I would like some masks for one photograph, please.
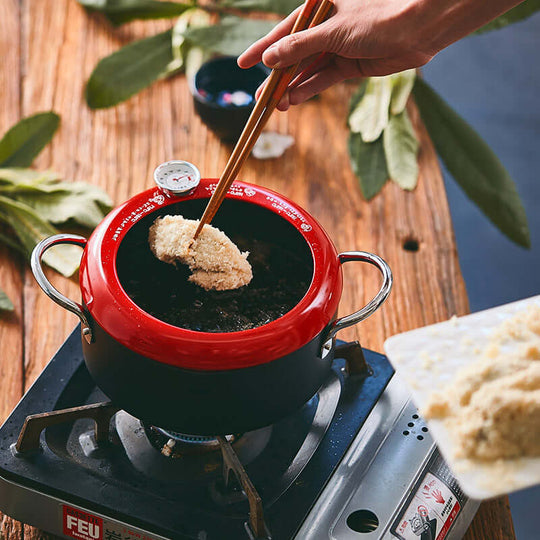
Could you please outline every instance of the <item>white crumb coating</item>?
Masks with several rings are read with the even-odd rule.
[[[456,455],[460,457],[491,460],[540,455],[540,306],[529,306],[529,308],[515,315],[498,326],[492,334],[479,359],[457,372],[454,380],[444,393],[433,394],[424,411],[426,418],[438,418],[444,420],[456,443]]]
[[[251,265],[247,260],[249,252],[241,252],[235,244],[220,230],[206,223],[195,242],[193,237],[200,221],[187,219],[180,215],[170,215],[155,219],[149,231],[149,242],[151,250],[157,258],[165,262],[173,264],[179,262],[188,265],[192,273],[189,280],[207,290],[227,290],[234,289],[247,285],[253,277]]]

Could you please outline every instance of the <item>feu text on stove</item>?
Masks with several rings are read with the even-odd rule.
[[[103,522],[101,518],[78,509],[64,505],[63,510],[63,515],[64,535],[81,540],[100,540],[104,537],[102,535],[103,527]]]

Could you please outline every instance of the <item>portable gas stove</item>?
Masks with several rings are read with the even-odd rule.
[[[89,540],[156,540],[165,538],[206,540],[263,539],[399,539],[441,540],[462,538],[479,505],[464,495],[437,450],[426,427],[384,355],[361,349],[358,343],[339,344],[331,375],[316,396],[291,416],[271,426],[247,433],[215,438],[185,435],[146,425],[112,405],[90,379],[82,357],[79,329],[72,333],[0,429],[0,509],[9,516],[62,537]]]

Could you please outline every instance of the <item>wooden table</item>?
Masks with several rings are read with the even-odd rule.
[[[74,0],[1,0],[0,5],[0,129],[2,133],[22,117],[41,111],[54,110],[62,116],[62,128],[34,164],[37,169],[51,168],[69,179],[84,180],[104,187],[117,203],[151,186],[153,168],[164,161],[178,157],[197,164],[205,177],[218,177],[231,149],[221,144],[195,116],[184,76],[160,82],[115,109],[93,112],[86,107],[82,97],[85,82],[98,60],[134,38],[162,31],[172,24],[163,21],[131,24],[114,31],[98,17],[88,16]],[[456,247],[441,175],[434,151],[412,105],[411,110],[421,143],[419,185],[414,193],[406,193],[390,182],[369,205],[363,199],[348,163],[345,123],[347,104],[353,85],[343,84],[286,114],[275,114],[269,128],[293,135],[296,144],[280,159],[261,162],[250,157],[240,178],[275,189],[294,200],[320,220],[339,250],[362,249],[382,255],[394,270],[395,286],[386,306],[358,328],[343,332],[339,338],[360,339],[363,345],[380,351],[385,337],[468,312],[467,297],[458,262]],[[0,319],[0,421],[4,420],[76,324],[75,317],[53,303],[39,290],[25,261],[0,245],[0,285],[15,303],[15,314]],[[515,537],[507,497],[484,503],[465,538],[469,539],[507,540]],[[365,265],[346,265],[341,314],[347,314],[365,303],[377,289],[379,275]],[[0,525],[0,539],[47,538],[46,534],[2,515]],[[79,299],[78,283],[50,271],[46,272],[53,284],[72,298]],[[403,247],[408,240],[418,241],[419,250],[411,252]]]

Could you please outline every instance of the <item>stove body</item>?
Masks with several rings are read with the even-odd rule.
[[[160,449],[151,429],[121,410],[114,416],[107,442],[97,443],[92,430],[93,420],[80,419],[49,426],[40,434],[39,450],[18,453],[14,447],[26,417],[41,412],[76,407],[106,400],[105,396],[96,388],[84,366],[79,331],[73,332],[0,429],[0,510],[14,518],[65,538],[112,540],[226,540],[265,539],[284,540],[348,539],[456,540],[464,535],[479,505],[463,494],[436,448],[425,425],[384,355],[364,350],[369,372],[355,375],[348,374],[345,360],[335,359],[332,374],[316,396],[299,411],[272,426],[237,436],[224,444],[233,449],[260,497],[259,534],[253,530],[253,497],[246,497],[245,484],[224,481],[222,455],[204,440],[187,441],[176,457],[167,456],[167,443]]]

